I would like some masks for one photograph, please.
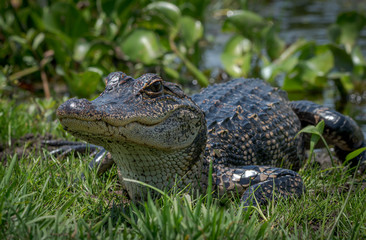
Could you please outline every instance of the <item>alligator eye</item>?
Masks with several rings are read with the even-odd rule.
[[[153,95],[157,95],[161,93],[163,89],[163,86],[162,81],[155,81],[153,82],[149,85],[146,87],[145,88],[145,92],[148,94]]]

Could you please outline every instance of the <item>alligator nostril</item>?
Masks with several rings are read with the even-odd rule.
[[[58,118],[79,118],[84,119],[86,114],[85,113],[93,108],[89,101],[86,99],[79,99],[73,98],[60,105],[57,110],[56,114]]]

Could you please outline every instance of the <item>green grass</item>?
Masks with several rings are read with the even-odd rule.
[[[260,208],[244,209],[237,199],[211,199],[210,195],[197,196],[196,194],[170,193],[156,200],[149,199],[144,203],[134,205],[128,202],[121,192],[121,188],[117,180],[115,169],[100,178],[95,173],[86,171],[86,166],[90,158],[70,156],[60,161],[50,156],[46,150],[11,156],[0,165],[0,239],[135,239],[295,239],[366,239],[366,183],[362,183],[363,176],[355,176],[344,167],[338,166],[323,170],[311,164],[299,173],[303,176],[307,191],[301,198],[289,201],[283,200]],[[56,103],[52,101],[34,101],[21,105],[0,99],[1,142],[7,147],[12,143],[11,138],[18,138],[27,133],[45,133],[50,132],[56,136],[70,138],[59,126],[57,121],[53,120]],[[74,182],[81,172],[86,172],[86,180]]]

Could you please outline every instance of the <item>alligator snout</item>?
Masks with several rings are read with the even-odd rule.
[[[95,108],[95,106],[93,106],[91,102],[86,99],[81,99],[73,98],[60,105],[56,112],[57,116],[59,119],[66,118],[73,118],[83,120],[96,120],[97,118],[97,112]]]

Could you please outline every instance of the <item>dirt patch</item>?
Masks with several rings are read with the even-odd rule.
[[[11,142],[10,147],[8,144],[0,143],[0,159],[1,163],[5,165],[9,156],[14,156],[12,155],[17,154],[19,156],[27,155],[31,153],[41,153],[41,152],[43,148],[48,148],[46,149],[51,150],[55,149],[55,147],[49,146],[47,146],[46,142],[48,141],[55,140],[59,140],[50,134],[43,135],[37,134],[36,135],[32,134],[27,134],[22,137],[18,139],[12,139]]]

